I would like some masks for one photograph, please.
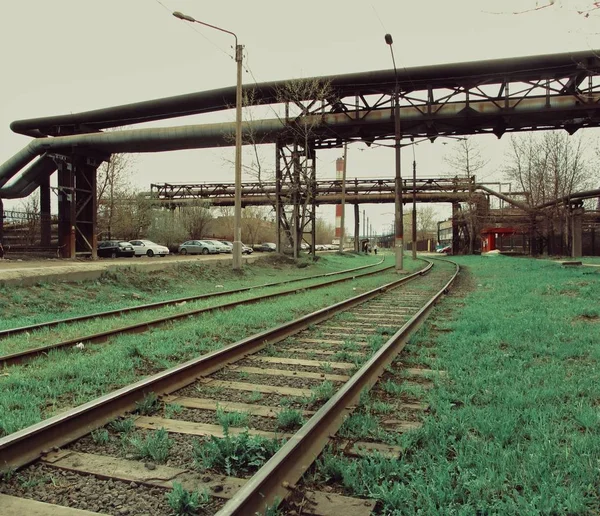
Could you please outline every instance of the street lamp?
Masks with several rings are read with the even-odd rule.
[[[234,219],[233,264],[233,270],[240,270],[242,266],[241,218],[241,183],[242,179],[241,174],[242,167],[241,156],[241,118],[242,96],[242,73],[243,45],[238,44],[238,39],[236,34],[230,31],[195,19],[178,11],[171,13],[176,17],[182,20],[199,24],[233,35],[235,39],[235,60],[237,64],[236,105],[235,168],[235,186]]]
[[[395,268],[397,272],[403,272],[403,212],[400,149],[401,134],[400,123],[399,90],[398,77],[393,49],[393,39],[391,34],[385,34],[385,42],[389,45],[393,63],[395,78],[394,107],[395,131]]]

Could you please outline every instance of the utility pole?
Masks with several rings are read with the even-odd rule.
[[[346,185],[347,159],[347,142],[344,143],[343,168],[342,178],[341,209],[341,228],[339,246],[339,252],[343,253],[345,234],[345,207]]]
[[[416,200],[416,162],[414,150],[414,143],[413,146],[413,192],[412,199],[413,203],[412,218],[412,259],[416,261],[417,251],[417,223]]]
[[[389,45],[394,69],[395,79],[394,104],[395,148],[395,268],[398,273],[404,272],[403,267],[403,235],[404,229],[403,224],[403,186],[401,174],[401,137],[400,114],[399,89],[398,76],[393,49],[393,39],[391,34],[385,34],[385,42]]]

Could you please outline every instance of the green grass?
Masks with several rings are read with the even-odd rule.
[[[431,367],[448,371],[448,376],[436,379],[436,388],[421,394],[431,408],[421,429],[402,435],[399,442],[405,452],[396,460],[375,455],[357,460],[325,454],[319,462],[317,480],[340,484],[347,495],[377,498],[380,514],[597,514],[600,510],[600,412],[599,401],[600,321],[590,316],[590,310],[600,305],[600,271],[591,268],[567,269],[548,261],[497,256],[493,257],[454,257],[468,269],[473,288],[451,320],[443,322],[452,332],[428,332],[427,325],[413,338],[406,350],[427,360]],[[449,297],[435,312],[447,309],[459,300]],[[437,359],[429,358],[433,348]],[[390,383],[388,392],[397,390]]]
[[[299,410],[294,409],[286,407],[280,410],[277,414],[277,428],[284,431],[296,429],[300,427],[304,424],[304,418]]]
[[[259,284],[306,277],[377,263],[377,259],[369,257],[330,255],[305,268],[299,268],[292,263],[274,261],[267,267],[260,261],[245,266],[241,272],[232,271],[230,264],[183,263],[165,267],[160,272],[124,267],[104,273],[98,280],[74,283],[40,283],[34,286],[5,286],[0,283],[0,313],[4,314],[0,322],[0,329],[16,327],[80,315],[132,306],[140,304],[245,287]]]
[[[168,432],[163,428],[158,430],[150,432],[144,436],[136,435],[123,435],[124,443],[132,448],[137,458],[146,459],[150,459],[159,463],[164,463],[174,442],[168,436]]]
[[[236,301],[240,301],[265,294],[288,291],[293,295],[303,292],[301,288],[329,281],[333,278],[317,278],[305,280],[293,285],[283,285],[256,289],[235,294],[177,304],[154,310],[137,312],[100,319],[61,325],[54,328],[48,328],[8,337],[0,340],[0,354],[12,353],[70,339],[79,339],[92,334],[133,324],[138,324],[159,317],[184,313],[194,310],[205,309]],[[242,280],[236,285],[230,285],[228,289],[260,284],[297,278],[296,268],[289,266],[274,276],[264,277],[264,273],[260,274],[252,280]],[[135,292],[130,292],[125,296],[129,299],[134,295],[140,299],[135,299],[126,306],[182,297],[173,295],[165,296],[163,291],[142,296]],[[31,323],[28,316],[14,320],[8,316],[0,321],[0,327],[17,327]],[[45,314],[41,311],[34,317],[43,318],[38,322],[62,319],[70,316],[69,310]],[[35,306],[41,302],[47,307],[54,307],[53,302],[47,298],[47,293],[43,287],[38,287],[37,293],[40,298],[31,303]],[[189,285],[189,278],[184,274],[188,271],[183,270],[181,275],[172,282],[174,290],[184,277],[185,284]],[[96,285],[90,287],[87,283],[79,287],[84,293],[87,289],[92,296]],[[320,274],[328,271],[329,266],[316,270],[310,270],[311,275]],[[111,310],[120,306],[103,306],[97,306],[97,311]],[[89,308],[95,304],[92,302],[83,306],[85,313],[95,312]],[[197,286],[185,295],[199,294]],[[356,273],[349,273],[338,276],[349,278],[355,277]],[[204,284],[202,294],[210,290]],[[221,280],[211,278],[211,285]],[[231,275],[232,271],[227,269],[225,276]],[[243,274],[250,275],[251,271],[244,270]],[[382,268],[385,264],[375,267],[375,270]],[[214,291],[222,291],[222,288],[213,288]],[[30,289],[33,287],[23,287],[23,289]],[[343,267],[350,268],[350,264]],[[80,297],[76,295],[76,300]]]
[[[211,498],[206,490],[191,492],[187,490],[178,482],[173,482],[173,488],[166,496],[168,504],[173,510],[177,516],[192,515],[198,514],[198,510],[207,505]]]
[[[27,365],[10,367],[6,376],[0,376],[0,437],[35,423],[64,409],[84,403],[100,395],[134,382],[152,373],[175,365],[284,322],[398,278],[392,271],[377,277],[359,279],[331,287],[324,291],[303,293],[236,309],[227,312],[219,311],[139,335],[122,335],[111,341],[110,345],[99,344],[86,346],[83,351],[58,350],[32,361]],[[415,269],[422,266],[422,261],[412,264]]]
[[[282,442],[276,439],[269,439],[259,436],[252,436],[246,431],[237,435],[230,435],[226,430],[224,438],[212,436],[206,441],[195,441],[193,451],[195,467],[201,471],[212,470],[231,476],[239,476],[251,474],[259,469],[281,446]]]

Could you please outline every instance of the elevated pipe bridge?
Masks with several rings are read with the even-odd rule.
[[[278,117],[268,120],[257,120],[244,125],[245,143],[276,144],[277,222],[286,232],[297,231],[299,235],[314,222],[314,207],[316,200],[316,150],[341,146],[344,142],[361,141],[367,144],[394,139],[393,99],[396,83],[400,91],[401,138],[433,139],[438,137],[490,133],[499,137],[508,132],[554,129],[565,129],[571,134],[581,128],[600,126],[600,52],[591,51],[417,67],[397,71],[387,70],[311,78],[302,82],[318,84],[319,88],[297,88],[292,94],[286,86],[291,81],[278,81],[244,86],[244,92],[258,104],[271,104]],[[113,153],[154,152],[233,145],[234,123],[101,132],[109,128],[230,109],[235,106],[235,86],[78,113],[15,121],[10,125],[14,131],[34,138],[25,148],[0,166],[0,199],[27,196],[40,185],[47,190],[49,176],[58,168],[59,210],[60,214],[59,241],[66,257],[95,253],[96,211],[95,187],[96,167]],[[311,127],[310,134],[300,134],[307,125]],[[315,91],[324,93],[317,98]]]

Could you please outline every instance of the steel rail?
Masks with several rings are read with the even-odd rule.
[[[19,334],[44,329],[55,327],[61,324],[67,324],[99,318],[107,317],[145,310],[156,309],[183,302],[187,302],[239,293],[255,289],[264,288],[281,285],[324,277],[339,275],[377,266],[384,262],[384,258],[376,263],[354,268],[311,276],[303,278],[292,279],[279,282],[273,282],[235,289],[232,289],[210,293],[139,305],[90,314],[78,316],[18,327],[0,330],[0,339]]]
[[[264,294],[240,301],[232,301],[202,308],[195,309],[150,320],[132,324],[84,336],[77,337],[53,344],[38,347],[6,355],[0,356],[0,367],[20,364],[41,355],[46,355],[51,351],[74,346],[83,343],[102,343],[117,335],[128,333],[142,333],[150,329],[167,323],[218,310],[227,310],[240,306],[254,304],[272,298],[281,297],[298,292],[300,290],[312,290],[351,280],[376,274],[394,268],[390,266],[352,276],[339,278],[312,285],[289,289],[279,292]]]
[[[449,262],[456,266],[452,278],[360,368],[333,397],[328,400],[302,428],[287,441],[284,445],[253,477],[248,480],[217,514],[219,516],[262,514],[266,508],[286,498],[294,489],[297,482],[318,456],[342,424],[345,416],[352,411],[352,405],[356,405],[363,390],[370,390],[384,371],[385,368],[405,346],[410,336],[421,326],[436,302],[447,290],[457,276],[460,269],[456,263]]]
[[[376,297],[381,293],[399,286],[427,273],[433,266],[432,262],[425,260],[428,264],[424,269],[343,301],[339,302],[283,324],[248,337],[230,345],[161,372],[93,400],[80,406],[57,415],[0,439],[0,472],[23,466],[39,458],[43,453],[65,445],[108,423],[115,418],[135,408],[135,404],[151,393],[161,396],[178,390],[209,374],[262,349],[270,344],[274,344],[313,325],[331,318],[340,312]]]

